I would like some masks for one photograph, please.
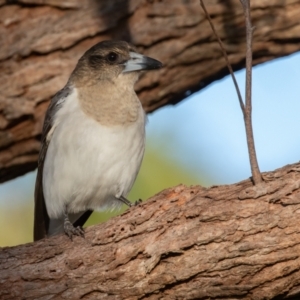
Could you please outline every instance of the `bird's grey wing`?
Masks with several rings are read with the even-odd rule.
[[[51,142],[51,136],[48,135],[53,127],[53,123],[55,115],[73,89],[67,85],[63,89],[58,92],[52,99],[46,113],[41,139],[41,147],[39,155],[37,176],[36,180],[35,191],[35,197],[34,220],[34,239],[35,241],[43,238],[47,236],[47,232],[49,224],[49,217],[47,213],[43,191],[43,171],[44,163],[49,143]]]

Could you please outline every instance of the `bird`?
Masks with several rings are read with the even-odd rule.
[[[163,66],[160,61],[140,54],[133,45],[124,41],[112,40],[106,40],[98,43],[85,52],[78,62],[65,86],[53,97],[46,112],[41,138],[41,145],[38,161],[38,168],[35,186],[34,227],[34,241],[64,233],[72,240],[73,236],[84,236],[84,231],[82,227],[93,211],[99,211],[118,208],[123,204],[132,205],[130,201],[126,198],[134,183],[140,168],[145,148],[145,130],[146,116],[141,103],[134,90],[134,86],[142,71],[159,69]]]

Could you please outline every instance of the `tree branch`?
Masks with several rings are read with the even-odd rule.
[[[226,51],[222,42],[219,36],[216,31],[212,21],[207,11],[203,1],[199,0],[201,5],[209,22],[213,32],[217,39],[221,49],[234,84],[238,97],[241,109],[243,114],[246,132],[246,137],[249,155],[250,165],[254,184],[258,184],[262,182],[262,178],[260,172],[258,164],[253,133],[252,118],[252,102],[251,98],[252,80],[252,44],[253,30],[251,22],[250,9],[250,0],[240,0],[242,4],[245,16],[246,32],[246,80],[245,105],[244,105],[239,88]]]
[[[138,206],[131,208],[122,215],[114,218],[105,223],[86,228],[86,239],[76,237],[72,243],[65,235],[42,240],[38,242],[0,250],[0,298],[4,300],[35,299],[167,299],[284,299],[293,296],[299,300],[300,252],[299,217],[297,213],[300,209],[300,164],[294,164],[263,175],[269,183],[259,190],[250,180],[243,181],[237,184],[206,188],[198,186],[188,188],[181,185],[164,191]]]
[[[212,82],[228,75],[225,63],[216,40],[211,38],[211,30],[197,0],[186,3],[179,1],[155,1],[133,0],[88,1],[74,0],[63,1],[51,0],[18,0],[8,2],[0,1],[0,25],[1,37],[0,68],[0,182],[14,178],[36,168],[40,134],[46,107],[50,98],[64,86],[78,59],[84,51],[100,40],[113,38],[128,40],[138,46],[139,50],[162,61],[166,67],[160,71],[149,73],[138,82],[136,89],[146,111],[150,112],[165,105],[177,103],[191,94],[202,89]],[[260,23],[255,32],[255,43],[253,47],[253,65],[298,51],[300,47],[298,14],[300,7],[299,1],[287,1],[276,0],[271,2],[254,1],[252,7],[252,20]],[[242,9],[238,0],[231,1],[208,1],[207,8],[213,17],[213,21],[228,52],[228,58],[234,71],[244,68],[244,23]]]
[[[228,58],[228,56],[222,41],[216,31],[212,21],[208,13],[204,4],[203,0],[200,0],[200,4],[208,20],[212,30],[215,36],[216,37],[222,52],[226,62],[227,67],[232,78],[237,94],[240,106],[241,109],[244,117],[245,117],[245,107],[241,94],[238,84],[235,77],[234,72]]]
[[[254,137],[253,133],[252,118],[252,97],[251,93],[252,87],[252,47],[253,29],[251,21],[250,4],[250,0],[240,0],[242,5],[245,17],[246,31],[246,80],[245,105],[244,118],[246,133],[247,142],[250,162],[252,176],[253,180],[256,185],[262,182],[262,177],[260,172],[256,153]]]

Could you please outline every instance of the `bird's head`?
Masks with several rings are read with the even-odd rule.
[[[134,46],[124,41],[102,41],[89,49],[80,59],[75,69],[72,74],[71,79],[73,81],[80,85],[92,85],[96,83],[100,80],[106,80],[113,81],[120,76],[128,76],[132,79],[133,83],[137,80],[139,71],[158,69],[162,67],[162,63],[152,58],[139,54]]]

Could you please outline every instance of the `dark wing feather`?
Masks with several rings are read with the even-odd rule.
[[[83,226],[93,212],[93,210],[89,210],[85,211],[73,224],[75,228],[79,226],[79,227],[83,227]]]
[[[67,84],[63,89],[58,92],[53,98],[47,110],[44,123],[41,140],[41,147],[39,155],[37,176],[36,180],[35,191],[35,197],[34,220],[34,241],[41,239],[47,236],[47,232],[49,224],[49,217],[47,213],[43,191],[43,171],[44,163],[48,147],[50,141],[47,140],[47,136],[53,125],[54,118],[56,113],[59,109],[65,100],[71,92],[71,89]]]

